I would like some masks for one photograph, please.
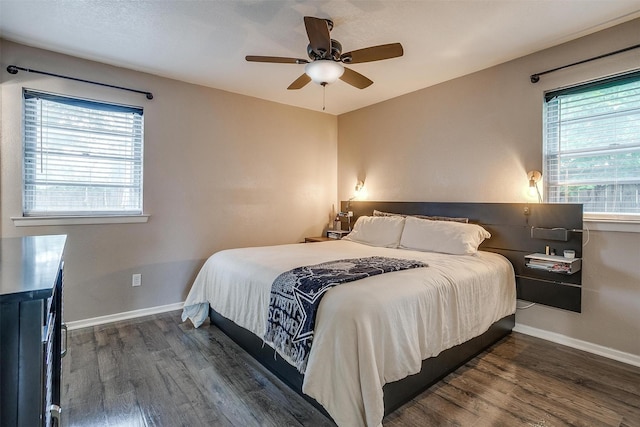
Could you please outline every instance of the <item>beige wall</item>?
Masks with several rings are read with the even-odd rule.
[[[531,84],[528,75],[636,44],[640,28],[639,19],[588,37],[448,82],[340,116],[338,120],[339,137],[338,154],[338,195],[343,199],[351,196],[357,177],[365,177],[369,200],[449,201],[528,202],[525,172],[533,169],[542,170],[542,103],[544,91],[638,67],[640,63],[640,49],[544,76],[538,84]],[[584,253],[583,290],[583,314],[577,314],[540,306],[516,313],[518,323],[640,356],[640,227],[636,226],[636,232],[592,231]]]
[[[66,56],[3,41],[0,45],[2,55],[0,76],[1,112],[1,236],[8,237],[24,235],[65,233],[69,235],[66,255],[65,320],[72,321],[183,301],[194,277],[206,257],[222,248],[299,242],[306,236],[320,235],[327,223],[336,197],[337,120],[335,116],[291,107]],[[21,87],[142,106],[145,110],[144,210],[152,216],[147,224],[78,225],[50,227],[15,227],[10,217],[21,215]],[[156,96],[149,102],[144,96],[25,72],[11,75],[4,70],[10,64],[150,91]],[[142,273],[142,287],[131,288],[131,273]]]
[[[544,91],[631,68],[640,63],[638,50],[546,76],[536,85],[529,83],[529,74],[637,43],[640,19],[589,37],[344,115],[339,118],[197,86],[0,41],[0,141],[0,219],[2,236],[68,233],[65,318],[70,321],[183,301],[194,276],[207,256],[221,248],[294,242],[323,231],[335,200],[350,198],[357,178],[365,179],[370,200],[526,202],[525,171],[542,168],[541,98]],[[16,228],[9,217],[20,215],[21,136],[20,131],[20,90],[25,87],[142,106],[145,110],[145,211],[152,215],[148,224]],[[640,356],[640,233],[592,231],[584,255],[582,315],[539,306],[518,313],[517,322]],[[153,91],[155,99],[21,72],[15,77],[3,71],[9,63]],[[131,288],[131,273],[143,273],[143,287]]]

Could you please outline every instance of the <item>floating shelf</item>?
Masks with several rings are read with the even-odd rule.
[[[336,239],[340,239],[350,233],[350,231],[344,230],[328,230],[326,234],[328,238]]]
[[[535,254],[525,255],[526,267],[534,269],[544,270],[544,271],[568,275],[573,274],[581,270],[581,258],[567,258],[560,256],[548,255],[540,253],[533,253]]]

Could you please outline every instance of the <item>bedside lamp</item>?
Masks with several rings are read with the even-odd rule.
[[[366,189],[364,185],[364,181],[360,180],[359,179],[355,187],[355,193],[354,198],[360,200],[366,197]]]
[[[538,203],[542,203],[542,198],[541,194],[539,190],[538,183],[541,180],[542,176],[541,172],[533,170],[535,171],[528,171],[527,175],[529,183],[529,195],[533,197],[537,196],[538,200]]]
[[[344,212],[339,212],[338,217],[346,217],[347,221],[348,231],[351,231],[351,218],[353,217],[353,213],[350,209],[351,200],[363,198],[362,197],[366,191],[364,187],[364,181],[358,180],[355,187],[355,195],[347,200],[347,204]]]
[[[355,192],[354,196],[348,199],[348,202],[346,207],[346,211],[348,211],[349,210],[351,201],[355,199],[359,199],[363,198],[364,194],[366,194],[366,190],[364,187],[364,181],[360,180],[358,180],[355,187]]]

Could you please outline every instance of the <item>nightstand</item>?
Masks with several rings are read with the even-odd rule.
[[[337,239],[335,239],[323,236],[319,236],[317,237],[305,237],[304,243],[321,242],[328,241],[332,241]]]

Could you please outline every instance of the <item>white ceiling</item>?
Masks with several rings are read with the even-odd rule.
[[[311,83],[298,91],[287,91],[287,86],[304,72],[304,65],[249,63],[244,60],[245,55],[281,56],[306,58],[307,38],[303,22],[304,15],[333,19],[334,25],[331,37],[341,42],[345,51],[394,42],[403,43],[405,54],[400,58],[349,66],[375,81],[372,86],[361,91],[340,81],[326,87],[326,113],[341,114],[526,55],[632,19],[640,17],[640,0],[377,0],[373,1],[353,0],[315,1],[303,0],[215,0],[203,1],[169,0],[0,0],[0,37],[28,45],[211,87],[314,110],[322,110],[322,87]]]

